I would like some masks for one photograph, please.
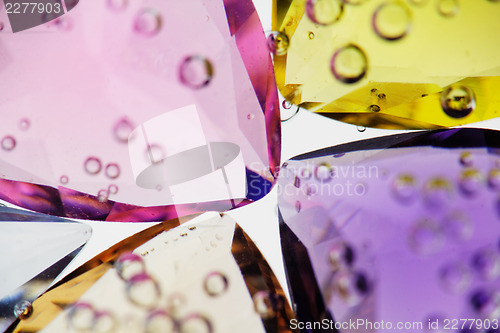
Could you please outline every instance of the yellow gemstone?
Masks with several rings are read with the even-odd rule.
[[[274,61],[278,87],[285,98],[294,104],[335,119],[362,126],[385,128],[436,128],[462,125],[500,116],[500,44],[497,39],[500,28],[500,2],[487,0],[454,0],[418,1],[386,0],[348,1],[274,0],[273,29],[288,37],[287,54],[275,55]],[[330,11],[321,11],[327,4]],[[324,15],[319,19],[319,12]]]

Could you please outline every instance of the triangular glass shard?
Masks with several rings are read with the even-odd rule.
[[[341,332],[359,331],[376,333],[397,330],[425,332],[446,330],[446,323],[468,318],[480,322],[498,321],[500,310],[500,161],[500,131],[467,128],[401,134],[360,141],[327,148],[297,156],[286,162],[281,170],[278,182],[281,241],[286,271],[299,322],[316,322],[333,317],[332,327]],[[489,333],[491,328],[473,327]],[[395,326],[380,326],[381,321]],[[355,326],[342,326],[354,321]]]
[[[0,277],[0,329],[5,329],[19,316],[30,311],[31,302],[44,292],[80,251],[91,236],[91,227],[81,223],[59,218],[6,207],[0,207],[0,246],[2,255],[0,257],[0,271],[4,273]]]
[[[247,204],[269,192],[274,181],[274,174],[279,163],[281,139],[278,98],[271,59],[257,13],[251,0],[183,1],[174,4],[163,2],[148,5],[139,0],[94,2],[66,1],[66,14],[38,27],[14,34],[7,25],[2,31],[1,71],[7,84],[0,98],[0,113],[2,117],[0,144],[0,199],[31,210],[58,216],[84,219],[118,221],[161,221],[211,210],[223,211]],[[26,55],[38,53],[46,56],[33,58]],[[68,3],[76,6],[69,12]]]
[[[283,291],[265,259],[246,233],[229,216],[216,213],[207,213],[194,219],[181,221],[176,220],[152,227],[127,239],[121,246],[106,251],[63,280],[34,302],[33,316],[21,320],[11,328],[12,332],[36,331],[45,332],[63,332],[74,330],[95,330],[104,326],[110,331],[123,332],[182,332],[194,330],[198,332],[292,332],[288,324],[294,317]]]
[[[399,129],[432,129],[462,125],[498,117],[500,105],[496,88],[500,83],[500,62],[496,55],[500,50],[497,41],[497,32],[500,28],[500,5],[498,1],[452,0],[367,1],[362,0],[274,0],[273,32],[269,37],[269,46],[275,54],[274,61],[277,84],[282,95],[292,103],[331,118],[360,126]]]

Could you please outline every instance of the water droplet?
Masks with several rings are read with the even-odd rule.
[[[69,322],[71,327],[78,331],[87,331],[91,329],[95,323],[96,318],[96,314],[93,307],[87,303],[75,303],[71,308],[69,312]]]
[[[341,271],[336,274],[333,278],[333,286],[335,291],[346,304],[352,307],[360,304],[362,300],[366,297],[369,291],[369,284],[367,279],[365,275],[361,273],[352,272],[348,271]]]
[[[128,141],[129,136],[132,132],[134,128],[134,125],[125,117],[121,119],[115,124],[115,125],[113,129],[114,137],[115,135],[116,140],[122,143],[127,143]]]
[[[210,83],[212,79],[214,74],[214,70],[212,65],[210,61],[204,57],[200,56],[189,56],[184,59],[179,67],[180,81],[185,85],[193,89],[198,89],[202,88],[206,86]]]
[[[145,265],[142,259],[139,255],[132,253],[124,253],[119,257],[115,263],[115,268],[117,273],[119,277],[125,281],[130,280],[134,276],[145,272]]]
[[[1,144],[2,148],[6,151],[10,151],[14,149],[16,146],[16,141],[14,137],[9,135],[5,136],[4,136],[1,142]]]
[[[467,289],[470,284],[471,280],[471,276],[470,272],[468,268],[465,264],[461,263],[451,263],[446,265],[440,270],[439,275],[439,279],[444,289],[449,292],[454,293],[462,293]]]
[[[375,31],[378,36],[384,39],[391,41],[397,40],[405,36],[410,31],[411,23],[411,12],[407,6],[399,2],[386,2],[378,7],[375,11],[372,18],[372,24]]]
[[[470,167],[473,163],[473,157],[471,153],[469,152],[462,152],[460,156],[459,161],[462,166]]]
[[[414,251],[419,254],[426,255],[430,254],[435,253],[441,248],[443,242],[443,238],[442,231],[440,227],[434,220],[430,219],[423,219],[416,223],[411,229],[409,235],[409,242],[410,248]]]
[[[121,11],[125,10],[128,5],[128,0],[107,0],[107,4],[110,9],[116,11]]]
[[[412,175],[408,174],[402,174],[395,179],[392,187],[392,191],[395,197],[401,202],[406,204],[412,202],[417,196],[417,183],[415,179]]]
[[[196,333],[212,333],[213,331],[212,325],[210,321],[205,317],[199,314],[191,314],[183,319],[180,324],[180,333],[189,333],[191,332]]]
[[[459,11],[459,5],[458,0],[439,0],[438,3],[437,8],[439,13],[443,16],[448,17],[452,17],[457,15]]]
[[[370,105],[369,108],[370,111],[373,112],[379,112],[381,110],[380,106],[376,105]]]
[[[152,8],[148,8],[140,11],[137,15],[134,21],[134,29],[136,32],[149,37],[156,35],[160,31],[162,24],[162,18],[159,12]]]
[[[314,31],[313,33],[312,31],[308,33],[308,37],[310,40],[314,39],[315,35],[314,36]]]
[[[289,40],[288,36],[281,32],[274,31],[269,34],[269,35],[267,39],[267,44],[270,51],[274,54],[279,56],[284,55],[286,54],[289,47]]]
[[[462,212],[454,212],[445,218],[444,223],[444,229],[448,236],[455,240],[460,241],[470,239],[474,231],[473,226],[469,218]]]
[[[362,132],[361,133],[366,131],[366,127],[362,126],[357,126],[357,128],[358,132]]]
[[[291,102],[287,100],[283,100],[282,105],[283,108],[287,110],[288,110],[292,107],[292,103]]]
[[[146,150],[145,155],[147,161],[154,164],[160,162],[166,158],[166,153],[164,149],[161,145],[153,143],[148,146]]]
[[[15,304],[13,311],[15,318],[19,317],[21,319],[26,319],[30,317],[33,312],[33,307],[31,302],[27,300],[23,300]]]
[[[301,203],[300,201],[296,201],[295,206],[295,208],[298,214],[301,210]]]
[[[260,315],[262,319],[270,319],[275,317],[277,313],[283,306],[283,301],[282,296],[272,293],[268,291],[260,291],[255,293],[253,297],[254,307],[255,311]]]
[[[476,105],[475,96],[473,91],[467,87],[463,86],[452,86],[447,88],[441,93],[440,100],[441,106],[444,112],[449,116],[453,118],[462,118],[470,114],[474,109]]]
[[[333,271],[343,270],[347,268],[351,267],[355,259],[355,253],[351,246],[342,241],[336,241],[330,249],[328,256],[329,261]]]
[[[92,175],[96,175],[97,174],[101,171],[102,167],[102,164],[99,158],[92,156],[86,159],[84,163],[84,167],[87,173]]]
[[[474,196],[481,188],[483,184],[483,176],[478,170],[469,168],[464,170],[461,174],[459,182],[459,187],[462,193],[467,196]]]
[[[117,194],[118,192],[118,186],[114,184],[112,184],[108,186],[108,193],[111,194]]]
[[[343,13],[344,7],[344,3],[340,0],[308,0],[306,4],[306,12],[310,20],[316,24],[325,25],[333,24],[340,19]]]
[[[327,182],[331,180],[334,175],[334,172],[330,165],[326,163],[323,163],[318,165],[315,169],[315,176],[318,181],[323,182]]]
[[[97,196],[98,201],[102,203],[107,202],[108,198],[109,198],[109,194],[107,189],[102,189],[98,191]]]
[[[170,333],[177,332],[177,324],[175,319],[169,314],[163,310],[157,310],[150,313],[147,318],[145,328],[146,333]]]
[[[500,254],[496,251],[490,248],[486,248],[476,253],[473,257],[472,261],[472,265],[476,272],[484,279],[489,281],[494,280],[500,276]]]
[[[62,175],[59,180],[61,184],[65,185],[68,184],[69,180],[69,177],[66,175]]]
[[[424,190],[424,201],[428,208],[433,209],[439,209],[447,205],[452,199],[453,190],[451,183],[447,179],[439,177],[430,179],[425,185]]]
[[[115,179],[119,177],[120,173],[120,168],[118,164],[116,163],[110,163],[106,166],[105,170],[105,174],[108,178],[113,179]]]
[[[227,291],[228,287],[228,281],[227,277],[223,274],[219,272],[212,272],[205,277],[204,284],[204,289],[208,295],[213,297],[218,296],[222,294]]]
[[[29,129],[30,125],[30,120],[27,118],[21,118],[19,122],[19,128],[23,131],[25,131]]]
[[[488,175],[488,185],[492,190],[496,190],[500,189],[500,169],[496,168],[495,168],[491,170]]]
[[[113,314],[107,311],[101,311],[96,313],[95,319],[95,323],[93,326],[93,332],[104,333],[108,333],[115,332],[118,325],[118,324],[117,320]]]
[[[357,46],[353,44],[349,44],[337,50],[334,54],[331,60],[331,70],[336,79],[344,83],[351,84],[361,80],[366,74],[368,67],[368,62],[365,53]]]
[[[255,115],[253,114],[248,114],[247,117],[248,120],[251,120],[255,118]]]
[[[159,286],[155,280],[152,277],[145,273],[140,273],[131,277],[127,282],[126,289],[127,295],[130,301],[139,306],[147,308],[151,308],[155,306],[160,299],[161,293]]]

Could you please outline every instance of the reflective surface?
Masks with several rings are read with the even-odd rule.
[[[153,227],[131,237],[87,263],[33,303],[34,315],[31,319],[23,319],[10,329],[14,332],[36,331],[45,332],[77,332],[81,331],[130,332],[224,332],[236,331],[255,332],[290,332],[288,324],[293,315],[282,290],[265,260],[251,240],[230,217],[216,213],[208,213],[195,219],[179,221],[172,220]],[[54,304],[65,304],[60,308]],[[176,227],[180,223],[187,224]]]
[[[500,237],[498,189],[488,179],[500,165],[500,132],[480,129],[454,129],[432,132],[419,132],[375,138],[323,149],[295,157],[284,164],[278,182],[281,241],[287,274],[299,321],[317,321],[331,316],[338,325],[358,319],[371,323],[417,323],[424,325],[412,331],[431,331],[428,325],[438,316],[451,320],[465,318],[494,321],[498,319],[500,279]],[[391,332],[390,326],[374,328],[359,326],[357,330],[369,332]],[[341,328],[338,332],[349,332],[349,328]]]
[[[80,251],[89,239],[92,232],[91,227],[81,223],[46,215],[0,206],[0,269],[2,273],[0,277],[0,330],[4,330],[18,317],[29,318],[33,311],[31,303],[45,291]]]
[[[20,206],[52,215],[98,220],[125,221],[158,221],[209,210],[225,211],[258,199],[270,191],[280,154],[280,128],[278,100],[267,42],[252,2],[227,0],[206,3],[193,0],[173,3],[130,1],[80,2],[73,10],[49,22],[14,34],[7,25],[1,32],[0,53],[2,57],[0,68],[4,83],[0,100],[0,111],[3,120],[0,126],[0,165],[1,169],[0,198]],[[0,22],[7,22],[6,11],[0,11]]]
[[[376,0],[372,1],[320,0],[274,0],[273,30],[288,41],[286,53],[275,53],[274,61],[278,87],[283,96],[294,104],[331,118],[366,127],[401,129],[418,129],[456,126],[498,117],[497,111],[500,106],[496,91],[499,84],[500,64],[496,55],[500,51],[497,41],[497,32],[500,28],[500,6],[498,2],[485,0],[395,1]],[[459,92],[450,94],[450,90]]]

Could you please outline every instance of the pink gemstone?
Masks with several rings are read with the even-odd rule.
[[[257,13],[250,0],[239,0],[152,2],[145,6],[141,0],[129,0],[116,11],[120,1],[82,1],[60,19],[72,23],[63,30],[55,21],[15,34],[8,29],[2,32],[0,71],[4,82],[0,96],[1,134],[17,129],[20,117],[30,122],[29,131],[16,132],[16,148],[0,154],[0,160],[9,164],[0,183],[0,198],[37,211],[72,217],[129,221],[157,220],[209,210],[226,210],[259,198],[269,191],[279,162],[281,137],[278,100],[271,59]],[[116,165],[120,190],[105,202],[100,202],[96,194],[110,186],[114,178],[105,173],[109,164]],[[90,157],[98,157],[104,172],[86,172],[85,161]],[[70,175],[71,180],[61,188],[60,175]],[[148,147],[161,147],[161,154],[148,154]],[[22,189],[33,191],[42,193],[40,197],[29,197]]]

